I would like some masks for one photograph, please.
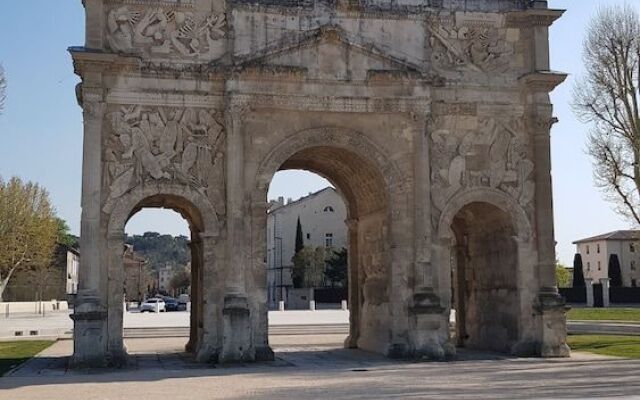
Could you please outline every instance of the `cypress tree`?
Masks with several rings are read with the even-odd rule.
[[[622,287],[622,281],[621,270],[619,260],[617,254],[611,254],[609,259],[608,268],[608,276],[610,280],[611,287]]]
[[[574,258],[573,267],[573,287],[585,287],[585,283],[583,271],[583,265],[581,255],[578,253],[576,253]]]
[[[303,233],[301,224],[300,217],[298,217],[297,222],[296,232],[295,243],[295,254],[296,254],[303,249],[304,245]]]

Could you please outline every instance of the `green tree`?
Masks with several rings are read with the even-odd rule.
[[[293,263],[292,278],[293,284],[295,288],[310,288],[323,286],[325,265],[326,265],[327,251],[326,247],[319,247],[315,248],[308,246],[304,246],[292,259]]]
[[[187,268],[183,267],[177,270],[171,279],[169,285],[174,291],[177,294],[182,294],[187,292],[191,284],[191,273]]]
[[[295,244],[295,252],[296,254],[303,249],[304,245],[304,241],[302,228],[300,218],[298,216],[296,229]]]
[[[15,270],[43,268],[50,266],[58,232],[58,224],[46,190],[37,184],[22,181],[15,177],[6,182],[0,180],[0,299]]]
[[[67,223],[62,219],[56,217],[57,229],[57,243],[65,245],[69,247],[77,248],[78,244],[78,238],[75,236],[70,234],[70,229]]]
[[[623,285],[620,265],[618,257],[616,254],[611,254],[609,259],[608,266],[608,276],[610,280],[611,287],[620,287]]]
[[[585,283],[583,271],[583,264],[581,256],[579,253],[576,253],[574,257],[573,268],[573,287],[585,287]]]
[[[126,243],[133,245],[136,253],[147,260],[151,268],[156,271],[168,265],[175,267],[186,265],[190,260],[190,251],[188,245],[188,238],[185,236],[162,235],[156,232],[146,232],[142,235],[127,236]]]
[[[333,287],[346,287],[348,283],[348,253],[346,248],[343,248],[337,251],[333,250],[331,255],[327,260],[327,265],[324,273],[327,282]]]
[[[556,265],[555,275],[556,277],[556,283],[558,287],[569,287],[571,280],[571,275],[567,267],[559,262],[557,262]]]
[[[311,248],[304,247],[296,252],[292,259],[293,264],[292,273],[292,281],[294,288],[301,288],[305,287],[306,276],[308,268],[311,258],[309,253]]]

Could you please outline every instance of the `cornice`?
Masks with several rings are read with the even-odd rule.
[[[506,26],[509,28],[536,27],[549,27],[564,14],[565,10],[553,9],[540,9],[532,8],[525,11],[510,12],[506,13]]]
[[[559,85],[565,81],[568,75],[564,73],[552,71],[538,71],[523,76],[518,79],[521,86],[532,91],[547,92],[551,92]]]

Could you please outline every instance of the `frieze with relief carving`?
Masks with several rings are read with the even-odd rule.
[[[226,22],[224,14],[203,14],[171,8],[136,8],[132,6],[119,6],[108,11],[106,29],[106,41],[110,50],[119,53],[141,54],[151,58],[179,57],[189,60],[215,60],[224,54],[226,43]]]
[[[105,185],[109,194],[107,202],[112,202],[134,188],[147,182],[163,180],[177,181],[203,192],[217,205],[219,213],[224,214],[224,147],[225,133],[220,114],[206,109],[161,107],[145,107],[136,105],[118,107],[107,115],[110,131],[105,144]]]
[[[431,137],[432,169],[432,199],[435,211],[442,211],[450,199],[457,193],[467,188],[482,187],[498,189],[508,194],[525,210],[531,210],[535,186],[533,180],[534,163],[531,161],[530,148],[525,132],[523,119],[519,117],[504,118],[490,117],[480,117],[476,129],[456,129],[455,122],[439,116],[434,122]]]
[[[432,65],[437,71],[456,72],[503,72],[508,71],[515,55],[514,40],[509,40],[506,29],[499,28],[500,21],[479,21],[464,19],[456,20],[452,18],[434,19],[427,21],[427,30],[430,37],[429,43],[431,54]]]

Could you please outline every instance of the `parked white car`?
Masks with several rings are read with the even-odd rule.
[[[144,301],[140,307],[140,313],[149,312],[166,312],[166,306],[164,300],[159,298],[151,298]]]

